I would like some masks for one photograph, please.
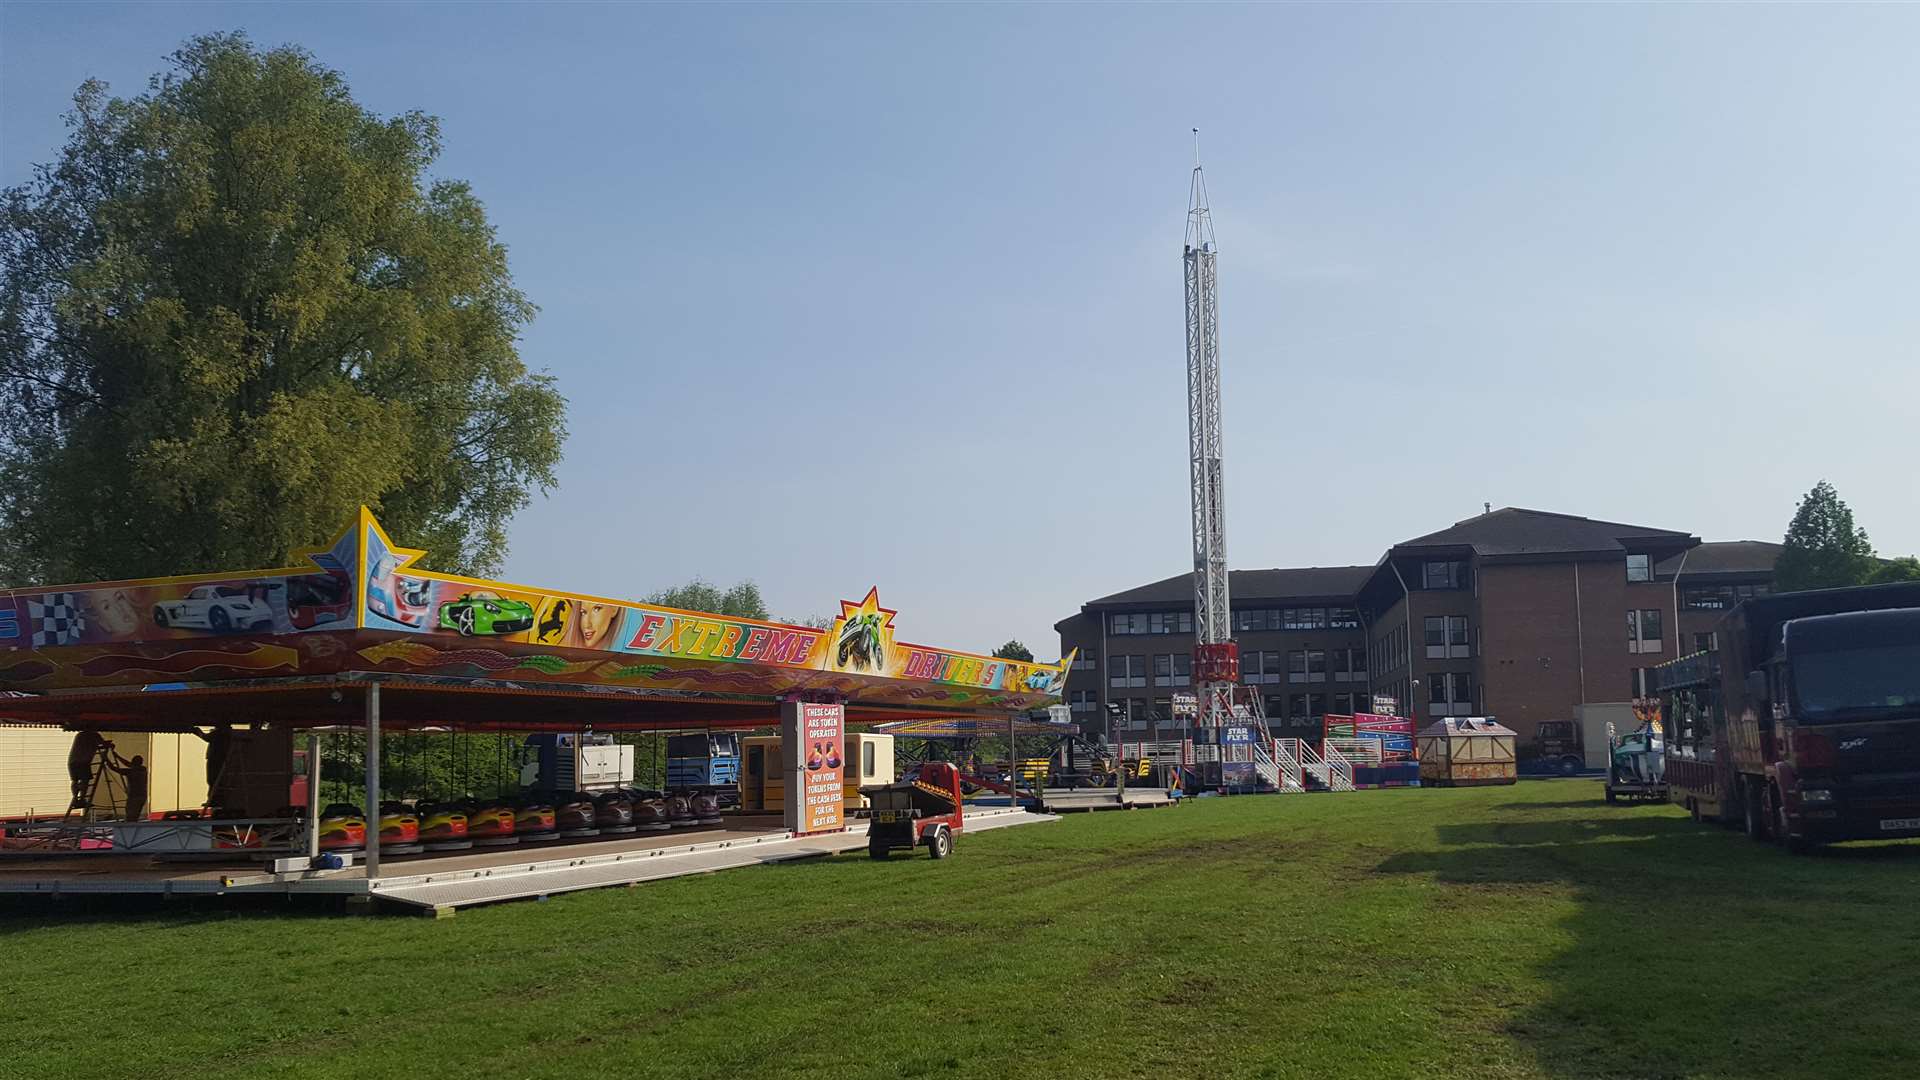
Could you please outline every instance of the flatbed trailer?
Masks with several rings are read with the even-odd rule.
[[[963,830],[964,805],[958,771],[949,762],[924,762],[909,777],[897,783],[865,786],[859,791],[869,804],[857,812],[869,822],[868,851],[871,858],[884,859],[896,850],[909,850],[924,845],[933,859],[942,859],[951,853],[955,837]]]

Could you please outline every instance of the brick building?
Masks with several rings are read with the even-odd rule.
[[[1705,543],[1687,533],[1508,507],[1393,546],[1371,566],[1232,571],[1229,585],[1244,682],[1259,689],[1276,735],[1317,731],[1321,716],[1363,710],[1374,695],[1389,695],[1421,723],[1439,715],[1494,715],[1528,740],[1540,720],[1573,717],[1577,706],[1630,700],[1645,693],[1648,668],[1704,646],[1722,609],[1770,586],[1778,545],[1757,542]],[[1190,573],[1091,600],[1057,625],[1062,649],[1082,652],[1066,688],[1075,717],[1099,730],[1114,703],[1119,723],[1132,733],[1170,720],[1171,696],[1191,685],[1192,621]]]

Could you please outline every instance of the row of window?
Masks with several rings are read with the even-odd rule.
[[[1193,633],[1193,614],[1191,610],[1137,613],[1117,613],[1109,615],[1108,632],[1112,635],[1132,635],[1186,633]]]
[[[1278,683],[1354,682],[1367,680],[1367,650],[1362,647],[1344,647],[1333,649],[1293,650],[1283,654],[1279,651],[1249,651],[1241,655],[1241,682],[1251,685]],[[1109,657],[1109,687],[1116,689],[1145,688],[1151,670],[1152,685],[1170,687],[1190,686],[1192,682],[1192,661],[1189,652],[1151,655],[1124,654]]]
[[[1358,610],[1352,607],[1299,607],[1295,608],[1240,608],[1233,611],[1234,631],[1292,631],[1326,629],[1358,629],[1361,625]],[[1191,611],[1163,612],[1113,613],[1108,616],[1108,633],[1115,636],[1193,633],[1193,616]]]
[[[1317,719],[1326,715],[1351,715],[1356,712],[1367,712],[1371,707],[1371,697],[1363,691],[1326,693],[1268,694],[1262,700],[1269,721]],[[1110,703],[1118,708],[1113,717],[1114,723],[1130,727],[1144,727],[1150,722],[1169,724],[1173,722],[1170,698],[1116,698]],[[1069,707],[1074,713],[1098,714],[1101,706],[1090,691],[1076,691],[1071,696]]]
[[[1692,586],[1682,589],[1682,603],[1686,608],[1694,610],[1723,610],[1731,608],[1740,602],[1754,597],[1767,595],[1771,590],[1767,584],[1744,584],[1742,585]]]
[[[1396,623],[1374,643],[1374,653],[1380,660],[1382,670],[1392,671],[1404,668],[1408,662],[1408,647],[1407,632],[1404,623]]]
[[[1285,667],[1281,667],[1283,655],[1278,651],[1247,652],[1242,655],[1241,671],[1243,683],[1253,685],[1277,683],[1283,681],[1294,683],[1328,682],[1353,682],[1367,680],[1367,651],[1363,646],[1331,649],[1295,650],[1285,653]]]
[[[1234,627],[1236,631],[1288,631],[1326,629],[1357,629],[1361,626],[1358,610],[1352,607],[1296,607],[1292,608],[1244,608],[1234,610]]]
[[[1147,655],[1117,655],[1109,657],[1109,686],[1117,689],[1146,687],[1150,661],[1152,673],[1153,685],[1166,687],[1191,685],[1191,653]]]

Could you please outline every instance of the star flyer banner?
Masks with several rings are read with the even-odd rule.
[[[801,834],[841,831],[845,827],[843,806],[844,795],[845,707],[839,704],[789,702],[783,705],[783,741],[788,759],[789,775],[798,779],[787,784],[786,826],[790,831]]]

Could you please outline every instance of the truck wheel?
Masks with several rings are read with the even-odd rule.
[[[1560,759],[1559,770],[1561,775],[1569,777],[1576,775],[1584,764],[1580,759],[1572,756],[1567,756]]]
[[[952,852],[952,834],[946,826],[938,827],[928,842],[929,856],[934,859],[943,859]]]
[[[1605,801],[1609,804],[1615,804],[1618,800],[1616,792],[1610,786],[1606,789],[1605,796]]]
[[[868,853],[871,859],[886,860],[891,852],[887,844],[876,839],[870,839],[868,846]]]

